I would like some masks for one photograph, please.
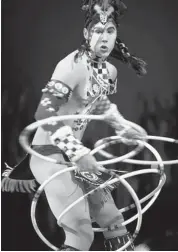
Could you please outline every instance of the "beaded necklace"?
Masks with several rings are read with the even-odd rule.
[[[87,87],[87,93],[93,97],[98,96],[107,95],[111,94],[116,93],[117,89],[116,84],[118,83],[112,81],[109,77],[109,72],[107,68],[106,61],[102,60],[99,58],[92,59],[92,58],[89,53],[86,53],[87,59],[87,68],[89,72],[89,79],[90,85],[91,86]]]

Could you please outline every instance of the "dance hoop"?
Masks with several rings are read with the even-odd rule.
[[[164,173],[164,169],[163,162],[159,154],[156,150],[156,149],[151,146],[150,144],[146,143],[144,143],[145,147],[151,151],[158,161],[157,163],[159,164],[160,168],[158,169],[146,169],[138,171],[131,172],[123,175],[121,177],[125,179],[138,175],[149,173],[156,173],[160,175],[160,178],[158,186],[150,193],[146,196],[140,200],[140,204],[144,203],[146,201],[152,197],[153,197],[142,210],[142,214],[146,212],[153,204],[159,195],[164,184],[166,180],[166,176]],[[119,209],[121,213],[125,212],[136,207],[134,206],[136,205],[132,204],[131,205],[121,209]],[[137,214],[131,218],[123,223],[123,225],[125,225],[129,224],[135,220],[138,216]],[[105,231],[104,229],[103,231]],[[99,232],[98,230],[97,232]]]
[[[129,159],[137,154],[142,150],[144,146],[148,148],[155,156],[157,160],[156,164],[160,166],[160,170],[154,169],[147,169],[126,174],[119,176],[114,173],[108,170],[103,167],[99,167],[99,170],[113,175],[114,174],[116,178],[106,182],[94,189],[80,198],[64,210],[58,218],[58,223],[64,215],[73,207],[78,203],[91,194],[100,189],[102,189],[119,181],[125,186],[131,195],[135,202],[135,204],[133,204],[120,210],[122,212],[126,211],[136,206],[137,210],[137,214],[128,220],[123,223],[123,225],[127,225],[134,220],[137,219],[137,223],[135,231],[131,240],[126,243],[123,247],[118,250],[119,251],[126,249],[136,237],[141,227],[142,219],[142,213],[149,209],[154,202],[158,196],[165,181],[165,176],[164,171],[163,162],[159,154],[152,146],[147,143],[137,140],[138,145],[135,149],[128,153],[120,157],[116,157],[112,155],[113,159],[97,162],[99,164],[105,165],[120,162]],[[60,164],[73,165],[69,162],[63,162],[44,156],[40,154],[35,151],[29,146],[28,139],[31,133],[38,127],[50,122],[57,121],[67,120],[72,119],[83,119],[104,120],[106,116],[86,115],[69,115],[65,116],[61,116],[48,118],[34,123],[26,127],[20,135],[19,139],[20,143],[25,150],[29,153],[45,160],[49,162]],[[155,190],[145,197],[139,201],[137,195],[133,189],[128,183],[125,179],[126,178],[146,173],[156,173],[161,175],[160,181],[158,186]],[[44,243],[50,247],[54,250],[58,250],[59,249],[52,244],[43,236],[38,227],[36,222],[35,215],[35,211],[38,200],[45,186],[52,180],[57,176],[65,172],[69,172],[74,170],[77,168],[74,166],[60,171],[53,175],[41,185],[35,194],[34,198],[32,202],[31,213],[32,222],[35,230]],[[89,153],[92,155],[98,152],[101,153],[103,148],[122,140],[121,136],[116,136],[109,138],[102,143],[100,139],[100,144],[97,143],[95,144],[96,148]],[[153,197],[147,205],[142,210],[140,204]],[[137,129],[142,129],[139,125],[129,122],[131,126]]]
[[[156,161],[146,161],[144,160],[130,159],[131,158],[122,160],[122,162],[131,164],[142,165],[158,165],[158,162]],[[154,140],[161,141],[178,144],[178,140],[172,138],[156,136],[147,136],[147,139],[150,140]],[[95,144],[94,147],[97,147],[105,143],[106,142],[113,140],[113,141],[116,140],[117,142],[117,136],[111,136],[113,137],[109,137],[98,140]],[[111,154],[106,151],[102,150],[99,150],[98,153],[108,159],[114,160],[113,158],[117,159],[115,158],[117,157]],[[163,161],[163,164],[166,165],[171,165],[178,164],[178,158],[177,160]]]
[[[146,143],[144,143],[145,147],[146,147],[151,151],[158,161],[160,168],[161,169],[147,169],[146,172],[140,171],[131,172],[131,173],[119,176],[120,179],[124,178],[124,179],[141,174],[150,173],[157,173],[161,175],[160,181],[158,187],[152,192],[148,195],[142,199],[142,203],[153,196],[152,200],[142,209],[142,213],[146,212],[151,206],[154,203],[158,196],[165,181],[164,167],[162,163],[162,160],[159,154],[150,144]],[[62,212],[58,219],[58,220],[74,206],[79,202],[81,201],[84,196],[82,196],[82,197],[72,204],[66,209]],[[135,220],[138,216],[137,214],[130,219],[129,220],[124,222],[123,225],[126,225],[130,223]],[[114,181],[115,179],[115,183],[117,182],[117,178],[116,178],[111,181]],[[129,207],[128,211],[130,209]],[[106,231],[106,229],[103,230]],[[102,171],[104,171],[103,169]],[[124,209],[125,211],[125,208]]]
[[[44,184],[40,186],[38,190],[35,194],[34,198],[32,202],[31,209],[31,217],[33,226],[37,234],[44,243],[49,247],[54,250],[58,250],[58,248],[56,247],[47,240],[41,232],[38,227],[35,217],[35,213],[38,200],[45,186],[52,180],[56,177],[60,175],[65,172],[70,172],[76,169],[73,167],[71,167],[59,172],[55,173],[52,177],[47,180],[49,181],[44,182]],[[151,173],[159,173],[158,170],[154,169],[144,169],[146,170],[136,171],[128,174],[127,178],[138,175],[142,174]],[[126,207],[122,209],[120,209],[121,214],[122,213],[135,207],[135,204],[133,204],[128,207]],[[146,197],[139,201],[142,203],[151,197],[159,188],[158,189],[156,188],[151,194]],[[96,232],[102,232],[107,231],[107,229],[92,228]],[[129,224],[132,221],[128,220],[129,221],[125,222],[125,225]],[[116,179],[114,179],[113,178],[112,183],[116,183]],[[165,181],[163,181],[163,183],[159,186],[162,187]],[[83,197],[80,201],[84,199]],[[143,212],[143,211],[144,210],[140,211]],[[110,183],[111,185],[111,180]],[[79,203],[78,201],[77,203]],[[68,210],[70,210],[69,208]],[[136,217],[137,219],[137,216]]]
[[[141,205],[143,203],[155,195],[155,193],[156,193],[161,190],[166,180],[166,177],[164,173],[161,180],[160,178],[160,180],[159,185],[153,191],[143,198],[139,200]],[[142,170],[136,171],[128,173],[126,177],[125,174],[123,177],[124,179],[139,175],[151,173],[156,174],[160,174],[158,170],[156,169],[144,169]],[[146,212],[151,206],[155,201],[156,200],[154,197],[142,210],[142,214]],[[121,209],[118,210],[122,213],[123,213],[136,207],[135,204],[131,204],[130,206],[125,207]],[[121,224],[123,225],[127,225],[134,221],[137,217],[137,215],[134,216],[126,221]],[[107,228],[94,228],[92,229],[96,232],[102,232],[107,231]],[[156,197],[157,199],[158,195],[156,195]]]
[[[19,137],[19,141],[21,145],[25,151],[32,155],[34,155],[46,161],[58,164],[63,164],[68,165],[70,164],[75,165],[75,163],[67,162],[62,161],[47,157],[48,156],[44,156],[35,151],[31,148],[28,140],[31,133],[39,127],[51,122],[56,122],[65,120],[80,119],[98,120],[103,121],[105,120],[105,116],[101,115],[64,115],[62,116],[57,116],[48,118],[41,120],[40,120],[29,125],[22,131]],[[133,150],[127,154],[123,156],[119,157],[119,161],[121,161],[123,157],[123,159],[130,158],[139,153],[143,147],[141,144],[135,148],[135,151]],[[141,127],[138,125],[131,122],[129,122],[131,125],[140,130]],[[121,140],[121,136],[118,136],[118,141]],[[90,154],[92,155],[92,151]]]
[[[58,172],[42,184],[36,193],[34,199],[32,203],[31,214],[32,222],[36,232],[43,241],[43,242],[54,250],[58,249],[53,245],[43,236],[38,227],[35,218],[35,211],[37,202],[45,186],[53,179],[61,174],[65,172],[74,170],[75,168],[76,167],[72,167]],[[71,205],[67,208],[61,214],[58,219],[58,221],[73,207],[89,195],[95,192],[99,188],[101,189],[105,187],[110,184],[116,183],[117,181],[122,180],[122,177],[127,178],[141,174],[150,173],[161,173],[157,170],[149,169],[146,170],[133,172],[128,174],[122,175],[119,179],[117,178],[113,179],[109,182],[106,182],[99,187],[86,194]],[[149,197],[147,196],[146,200],[153,196],[156,192],[158,192],[152,200],[141,211],[141,213],[145,212],[154,202],[158,196],[162,187],[164,183],[160,183],[158,187],[153,192],[149,194]],[[161,162],[161,158],[159,158],[159,154],[156,153],[156,149],[154,153],[154,147],[150,148],[149,144],[145,143],[143,144],[149,145],[146,147],[151,149],[151,150],[159,161]],[[122,225],[126,225],[128,224],[140,216],[137,214],[129,220],[125,221]],[[108,230],[106,229],[94,229],[95,232],[102,232]],[[135,236],[132,238],[134,239],[138,233],[139,231],[138,226],[135,233]],[[104,168],[100,168],[100,170],[104,171],[106,169]],[[126,244],[128,247],[132,241],[131,239],[130,243]],[[136,206],[133,204],[132,208]],[[127,206],[128,210],[131,208]],[[144,202],[143,198],[141,202]],[[127,248],[125,247],[120,250]],[[165,181],[166,180],[162,181],[165,182]]]

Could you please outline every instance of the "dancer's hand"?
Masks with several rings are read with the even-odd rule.
[[[76,162],[78,168],[80,172],[86,171],[91,172],[97,172],[98,170],[98,166],[100,165],[98,165],[96,160],[95,157],[91,156],[93,155],[88,154],[86,155],[85,155],[82,157],[77,161]]]
[[[137,140],[139,140],[146,141],[147,137],[147,134],[145,130],[144,129],[140,129],[138,130],[132,127],[131,127],[127,129],[126,129],[124,133],[120,135],[123,137],[122,138],[122,142],[128,145],[137,144]],[[119,132],[116,131],[116,135],[117,133],[119,136],[121,132],[117,131]]]

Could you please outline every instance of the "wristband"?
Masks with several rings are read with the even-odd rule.
[[[57,146],[58,146],[58,148],[62,150],[72,163],[77,161],[83,156],[89,153],[90,151],[91,150],[84,146],[83,146],[82,142],[74,137],[73,132],[70,126],[64,126],[58,130],[50,137],[53,144]]]

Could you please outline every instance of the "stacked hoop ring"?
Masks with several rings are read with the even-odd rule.
[[[120,251],[126,249],[136,237],[140,231],[142,220],[142,214],[146,212],[151,206],[155,201],[159,195],[164,184],[166,180],[166,177],[164,173],[164,165],[173,164],[178,164],[178,160],[162,161],[160,156],[156,149],[146,142],[138,140],[136,142],[137,144],[134,150],[120,157],[116,157],[103,150],[105,148],[111,145],[122,141],[122,136],[114,136],[99,140],[95,145],[95,148],[89,153],[92,155],[96,154],[97,152],[108,159],[103,161],[98,162],[100,171],[114,175],[113,179],[104,183],[86,194],[77,200],[63,211],[58,218],[58,224],[63,216],[72,208],[81,201],[97,190],[102,189],[119,181],[125,186],[131,195],[135,203],[119,210],[122,213],[136,207],[137,209],[137,214],[128,220],[121,224],[126,225],[137,219],[137,223],[136,228],[131,240],[127,242],[124,246],[117,251]],[[36,220],[35,216],[36,208],[39,198],[45,187],[49,183],[55,178],[66,172],[70,172],[76,169],[76,165],[68,162],[63,162],[42,155],[33,150],[30,146],[28,139],[31,133],[39,127],[51,122],[55,121],[55,122],[59,121],[75,119],[80,119],[99,120],[104,121],[105,118],[103,114],[98,116],[94,115],[67,115],[63,116],[60,116],[48,118],[31,124],[24,129],[20,135],[19,140],[22,146],[29,154],[34,155],[46,161],[58,164],[64,164],[71,167],[61,170],[54,174],[41,185],[36,192],[33,199],[31,207],[31,217],[33,226],[36,232],[42,241],[53,250],[60,250],[48,241],[43,235],[39,229]],[[143,198],[139,200],[135,192],[125,179],[138,175],[146,174],[149,173],[159,174],[160,178],[158,186],[153,191]],[[145,165],[157,165],[160,167],[157,169],[145,169],[132,172],[119,176],[115,171],[107,169],[101,166],[113,163],[117,163],[122,162],[134,164]],[[151,151],[155,157],[157,161],[146,161],[130,159],[139,153],[139,152],[145,147]],[[170,138],[161,137],[153,136],[147,136],[148,140],[155,140],[164,141],[172,143],[178,143],[178,140]],[[131,126],[137,129],[142,129],[140,126],[134,123],[130,122]],[[96,228],[92,228],[96,232],[102,232],[108,229]],[[143,209],[141,208],[141,204],[146,201],[151,198],[151,199]]]

